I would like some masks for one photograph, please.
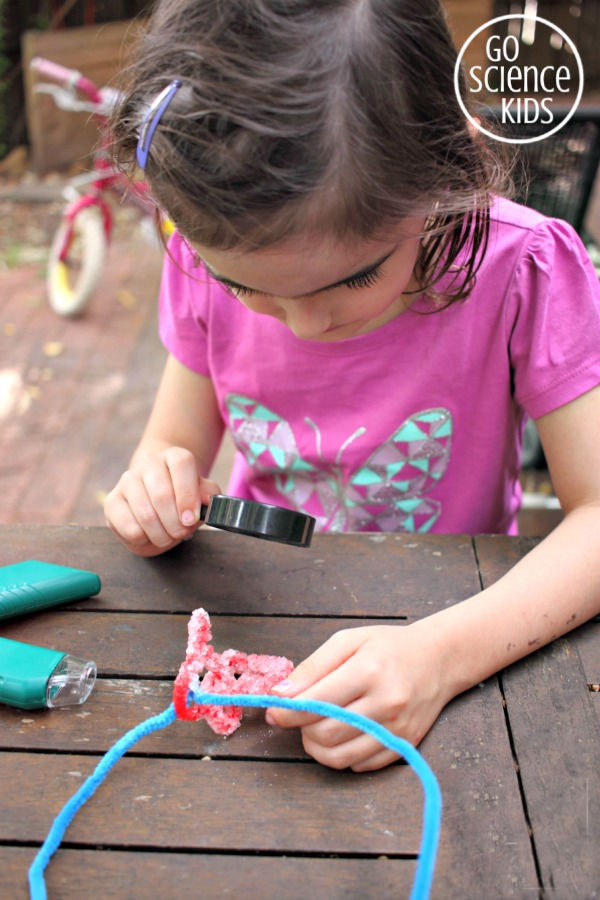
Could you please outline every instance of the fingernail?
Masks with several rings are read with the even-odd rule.
[[[275,726],[276,724],[275,720],[272,715],[270,711],[267,711],[265,716],[265,720],[267,724],[271,726]]]
[[[191,526],[196,523],[198,518],[196,514],[191,510],[186,510],[182,512],[181,517],[182,524],[186,526]]]
[[[294,683],[287,679],[273,686],[271,690],[275,693],[286,693],[292,689]]]

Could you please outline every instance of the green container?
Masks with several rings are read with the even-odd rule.
[[[98,593],[101,587],[99,576],[92,572],[35,560],[29,560],[0,568],[0,619],[28,613],[59,604],[85,598]]]
[[[94,662],[81,660],[63,652],[15,641],[0,637],[0,702],[23,709],[50,708],[81,704],[87,699],[93,687],[96,676],[96,666]]]

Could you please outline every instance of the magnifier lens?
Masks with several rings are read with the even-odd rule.
[[[201,515],[207,524],[224,530],[297,546],[308,547],[311,541],[316,519],[305,514],[274,505],[221,495],[213,495],[208,506],[202,506]]]

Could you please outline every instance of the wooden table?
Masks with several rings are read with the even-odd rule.
[[[95,570],[104,584],[99,596],[64,608],[1,623],[1,634],[96,659],[101,677],[86,705],[67,710],[26,712],[0,707],[0,897],[27,897],[26,871],[55,814],[93,769],[99,756],[127,729],[169,705],[172,681],[184,653],[189,612],[202,604],[212,615],[215,647],[286,655],[299,661],[338,628],[372,622],[408,623],[474,593],[500,576],[533,545],[529,538],[381,535],[317,536],[308,551],[207,530],[161,559],[141,560],[126,553],[107,530],[70,527],[39,528],[11,526],[0,529],[2,564],[33,558]],[[46,873],[50,898],[251,897],[407,897],[420,839],[423,794],[415,774],[403,764],[365,775],[327,770],[305,756],[297,733],[269,729],[260,710],[251,710],[232,738],[217,737],[202,723],[179,723],[145,738],[116,768],[74,821]],[[438,898],[598,897],[600,889],[600,694],[589,689],[600,682],[600,622],[594,621],[456,699],[449,705],[420,747],[440,781],[444,801],[443,824],[433,895]]]

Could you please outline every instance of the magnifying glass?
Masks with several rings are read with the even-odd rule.
[[[312,516],[274,505],[217,494],[212,496],[209,503],[201,505],[200,518],[208,525],[228,531],[301,547],[310,546],[316,520]]]

